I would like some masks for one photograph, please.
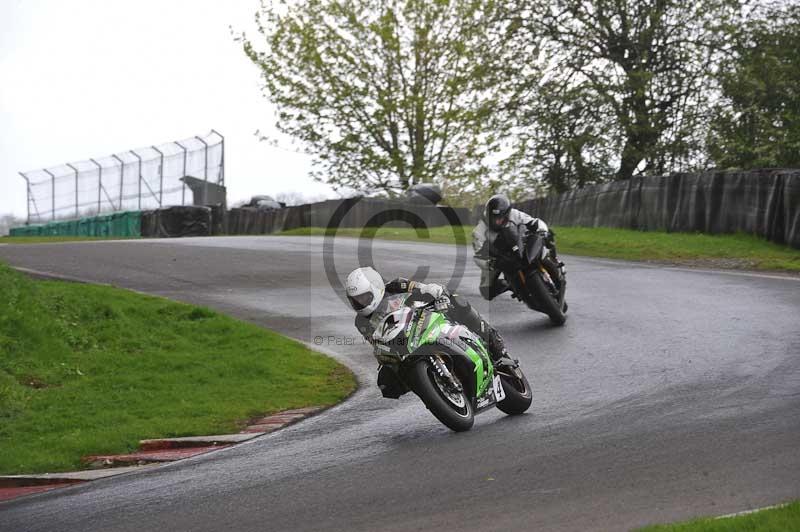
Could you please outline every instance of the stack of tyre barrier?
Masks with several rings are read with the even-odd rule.
[[[274,210],[261,210],[256,208],[246,207],[231,209],[228,213],[227,225],[229,234],[265,234],[278,233],[285,230],[304,227],[345,228],[356,228],[390,226],[436,227],[450,225],[463,225],[469,223],[470,209],[460,208],[440,207],[425,203],[367,198],[349,198],[340,200],[332,200]]]
[[[675,232],[700,232],[714,234],[742,232],[760,236],[772,241],[800,248],[800,170],[765,169],[742,172],[718,171],[699,173],[678,173],[666,176],[641,177],[586,187],[557,195],[520,202],[516,207],[553,225],[598,227],[599,226]],[[473,210],[473,222],[480,212],[480,207]]]
[[[142,212],[141,236],[152,238],[162,238],[196,236],[210,236],[214,226],[211,207],[199,206],[175,206],[162,209]]]

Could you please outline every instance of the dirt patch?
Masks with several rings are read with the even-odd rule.
[[[31,375],[24,375],[17,379],[19,383],[30,388],[39,389],[51,387],[51,385],[45,382],[38,377]]]

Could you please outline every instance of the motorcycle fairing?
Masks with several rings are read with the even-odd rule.
[[[489,391],[493,373],[493,368],[490,357],[480,337],[463,325],[450,323],[442,314],[435,312],[423,312],[428,315],[423,323],[424,328],[418,336],[411,336],[409,348],[418,349],[425,345],[442,345],[457,353],[472,366],[470,369],[474,376],[475,390],[475,396],[481,398]]]

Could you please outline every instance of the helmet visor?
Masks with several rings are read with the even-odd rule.
[[[507,216],[504,214],[492,214],[490,217],[490,223],[493,228],[499,228],[506,224],[507,220]]]
[[[371,291],[365,293],[354,296],[347,296],[350,303],[354,310],[359,311],[366,307],[373,302],[374,296]]]

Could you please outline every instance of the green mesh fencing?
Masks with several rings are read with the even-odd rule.
[[[141,219],[142,215],[140,211],[126,211],[84,218],[78,220],[56,221],[41,225],[33,225],[11,228],[10,233],[11,237],[52,236],[108,237],[141,237]]]
[[[132,211],[130,212],[126,212],[114,213],[111,215],[109,236],[141,236],[141,211]]]
[[[37,236],[41,226],[25,226],[12,228],[10,230],[9,236],[15,237],[26,236]]]

